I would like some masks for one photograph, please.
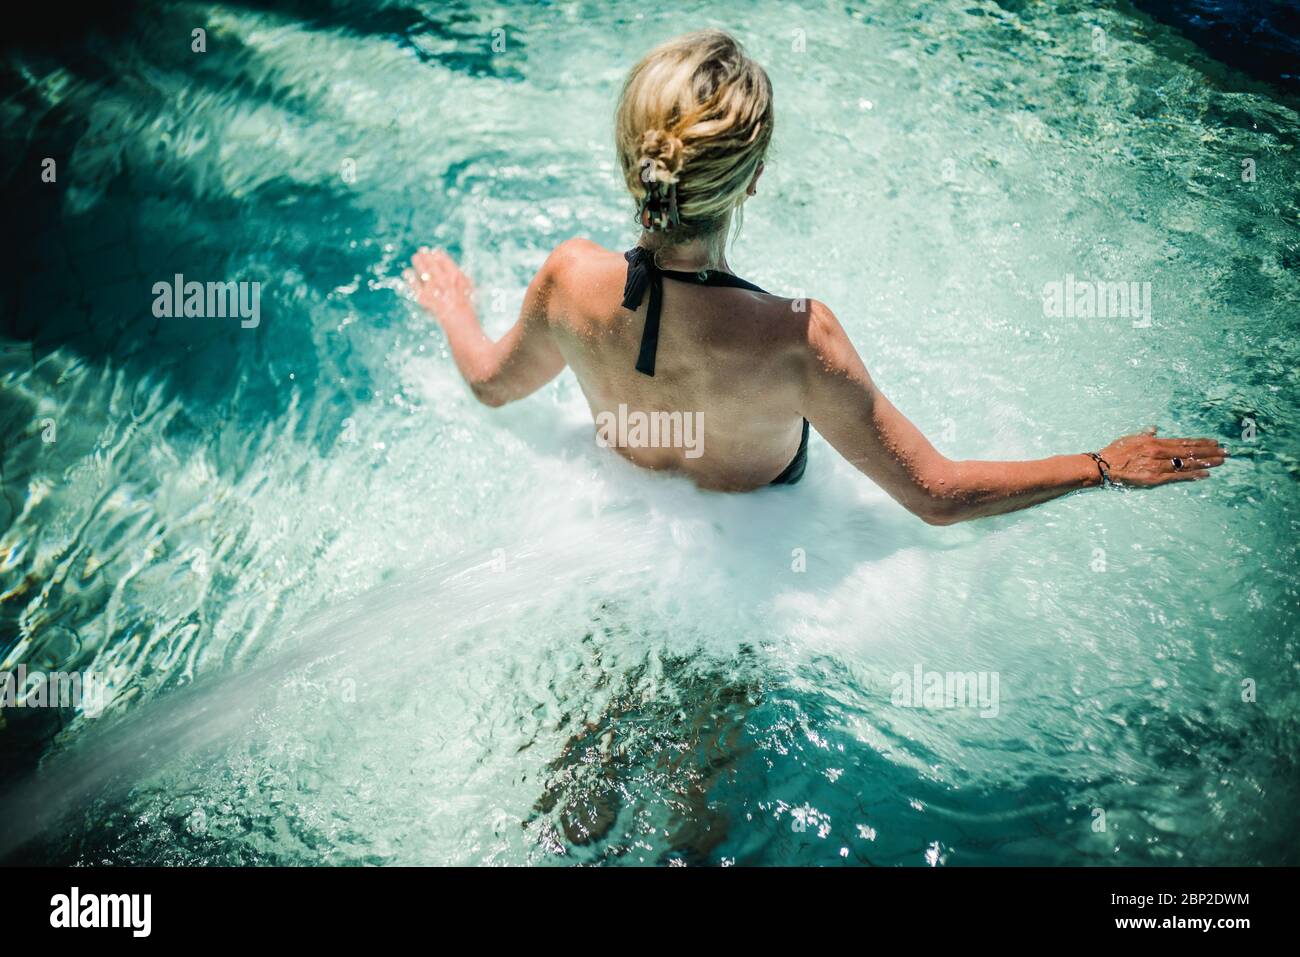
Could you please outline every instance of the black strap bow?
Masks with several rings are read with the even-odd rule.
[[[651,250],[638,246],[624,253],[629,266],[625,283],[622,306],[632,311],[637,310],[648,287],[649,302],[638,356],[635,367],[637,371],[653,378],[655,371],[655,361],[659,333],[662,280]]]

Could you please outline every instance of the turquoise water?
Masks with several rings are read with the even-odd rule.
[[[1297,863],[1297,533],[1300,210],[1297,103],[1287,92],[1212,61],[1178,32],[1127,6],[968,2],[790,5],[636,4],[301,6],[140,4],[128,30],[99,23],[69,46],[25,36],[8,43],[1,122],[13,234],[3,357],[0,666],[93,671],[108,685],[102,715],[75,708],[1,710],[0,858],[74,863],[1202,864]],[[703,24],[730,27],[770,71],[778,98],[775,150],[730,262],[773,292],[816,296],[835,308],[883,390],[952,456],[1008,458],[1095,448],[1142,425],[1221,438],[1236,454],[1212,481],[1140,494],[1088,492],[1015,516],[939,530],[909,517],[816,438],[799,487],[726,497],[635,470],[595,444],[583,397],[569,372],[528,401],[495,412],[474,404],[458,378],[440,333],[408,300],[399,273],[418,244],[444,244],[478,282],[485,326],[503,332],[549,248],[575,234],[621,249],[635,239],[610,144],[614,98],[627,68],[654,42]],[[152,286],[174,276],[262,283],[261,321],[155,318]],[[1042,288],[1067,278],[1152,283],[1151,320],[1045,316]],[[997,707],[904,707],[896,674],[996,675]],[[57,183],[39,182],[44,157],[57,159]],[[190,52],[193,27],[206,26],[207,52]]]

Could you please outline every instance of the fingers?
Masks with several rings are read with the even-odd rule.
[[[1215,468],[1224,464],[1228,457],[1224,450],[1218,448],[1209,450],[1194,450],[1182,453],[1177,456],[1184,464],[1184,469],[1199,468]]]
[[[1224,451],[1215,439],[1171,438],[1155,440],[1158,447],[1164,450],[1168,450],[1173,454],[1179,454],[1194,455],[1200,453],[1220,454]]]
[[[432,277],[428,272],[420,271],[416,271],[420,268],[418,265],[414,268],[405,268],[402,272],[402,276],[408,285],[418,296],[424,292],[427,284]]]
[[[421,247],[412,258],[412,264],[418,277],[422,282],[431,284],[437,296],[450,292],[466,296],[472,287],[468,278],[448,253],[441,249],[431,249],[427,247]]]
[[[427,255],[423,253],[417,253],[411,260],[413,268],[407,271],[411,273],[413,279],[417,279],[421,282],[428,282],[432,277],[432,265]]]
[[[1153,446],[1163,452],[1185,456],[1206,452],[1214,454],[1227,454],[1216,439],[1208,438],[1168,438],[1156,436],[1157,429],[1154,425],[1148,427],[1128,438],[1146,439],[1148,447]]]
[[[1221,458],[1216,459],[1212,458],[1203,459],[1197,458],[1180,458],[1181,467],[1176,466],[1171,459],[1162,462],[1159,471],[1184,473],[1190,471],[1203,470],[1219,467],[1225,461]]]
[[[1143,454],[1146,478],[1137,478],[1133,483],[1158,485],[1173,482],[1202,480],[1210,477],[1210,470],[1224,464],[1228,453],[1212,439],[1153,439]]]
[[[422,272],[444,272],[448,267],[455,268],[455,263],[447,253],[440,249],[431,249],[426,246],[421,246],[412,258],[412,262],[416,269]]]
[[[1160,472],[1174,472],[1181,473],[1218,467],[1225,462],[1225,456],[1214,454],[1181,454],[1155,460],[1156,470]]]
[[[1151,438],[1147,455],[1153,459],[1162,459],[1157,470],[1163,473],[1172,472],[1182,474],[1201,472],[1223,465],[1228,455],[1227,450],[1220,446],[1217,440],[1205,438],[1179,438],[1159,439]]]

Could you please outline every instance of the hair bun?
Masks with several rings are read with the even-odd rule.
[[[655,181],[665,184],[676,183],[684,162],[684,145],[680,139],[663,130],[648,130],[643,135],[641,144],[642,170],[642,177],[645,182]]]

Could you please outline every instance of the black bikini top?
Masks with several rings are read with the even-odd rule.
[[[696,285],[741,288],[761,293],[766,291],[736,276],[720,271],[685,272],[660,269],[654,262],[653,252],[640,246],[625,252],[624,257],[629,264],[622,303],[623,307],[633,311],[639,308],[645,291],[649,288],[649,304],[635,369],[648,376],[654,376],[659,331],[663,277]]]
[[[632,312],[638,309],[645,294],[649,289],[649,302],[637,360],[635,366],[636,370],[648,376],[654,377],[659,332],[662,295],[662,278],[667,278],[696,285],[738,288],[764,293],[762,288],[731,274],[718,271],[685,272],[660,269],[655,263],[652,251],[638,245],[625,253],[624,257],[628,263],[622,306]],[[809,422],[804,419],[800,446],[794,458],[780,475],[769,484],[794,484],[802,477],[806,462],[809,431]]]

